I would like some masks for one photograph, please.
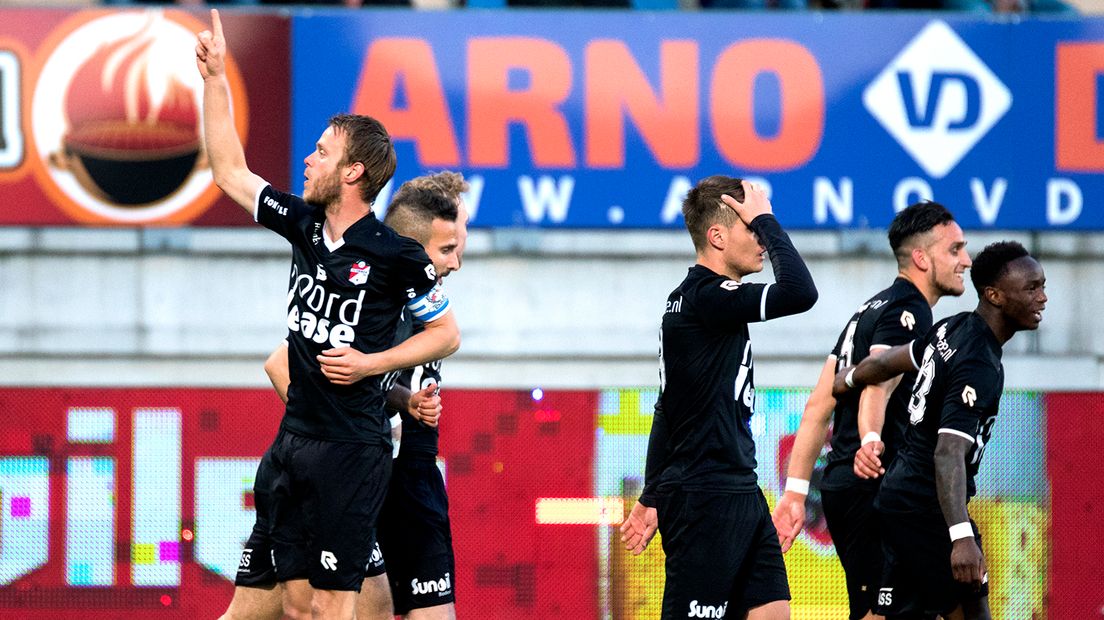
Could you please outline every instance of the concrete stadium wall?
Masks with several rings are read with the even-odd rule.
[[[260,229],[122,229],[0,228],[0,385],[158,385],[253,386],[267,383],[261,368],[264,357],[285,335],[284,312],[290,251],[282,238]],[[566,387],[645,386],[656,383],[657,328],[664,301],[694,259],[684,231],[544,231],[497,229],[471,231],[464,269],[446,280],[463,332],[462,350],[447,363],[445,378],[451,385],[473,387]],[[1050,299],[1041,330],[1018,335],[1006,348],[1007,388],[1090,391],[1104,388],[1104,338],[1096,327],[1104,293],[1095,283],[1104,280],[1104,235],[986,231],[967,233],[972,253],[994,240],[1015,237],[1043,259]],[[764,386],[808,386],[813,382],[844,321],[866,297],[887,285],[895,273],[883,231],[794,233],[795,243],[809,262],[821,299],[810,313],[752,327],[759,383]],[[935,309],[937,317],[973,307],[977,300],[970,287],[962,298],[945,300]],[[769,281],[769,272],[751,279]]]

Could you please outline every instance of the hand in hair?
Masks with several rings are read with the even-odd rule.
[[[744,190],[745,199],[741,203],[725,193],[721,197],[723,202],[729,207],[733,209],[745,224],[749,224],[758,216],[772,213],[772,206],[763,189],[754,184],[742,179],[741,183]]]

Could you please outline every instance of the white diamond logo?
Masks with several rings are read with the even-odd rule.
[[[945,22],[933,21],[925,27],[867,87],[863,95],[864,106],[898,142],[930,177],[941,178],[950,172],[1007,112],[1012,104],[1011,92]]]

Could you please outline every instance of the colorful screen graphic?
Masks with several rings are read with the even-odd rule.
[[[253,478],[258,459],[275,434],[282,408],[274,395],[264,389],[5,389],[0,389],[0,412],[6,421],[0,445],[0,616],[30,619],[139,617],[174,619],[218,617],[228,604],[241,547],[253,523]],[[457,564],[455,580],[460,618],[621,619],[658,617],[663,581],[663,557],[658,539],[638,558],[621,549],[616,528],[639,493],[656,389],[612,389],[596,391],[531,391],[451,390],[445,393],[440,462],[449,491]],[[1085,561],[1084,545],[1104,539],[1104,527],[1085,515],[1101,504],[1099,496],[1071,491],[1104,474],[1100,459],[1076,457],[1064,449],[1077,444],[1082,455],[1098,454],[1104,446],[1104,433],[1085,417],[1104,408],[1101,394],[1053,395],[1009,391],[1004,400],[970,510],[983,533],[991,580],[991,604],[995,618],[1081,618],[1104,603],[1098,588],[1086,587],[1104,577],[1100,565]],[[787,557],[795,618],[842,618],[847,615],[843,579],[815,492],[810,497],[808,526]],[[770,503],[778,496],[807,390],[760,389],[753,424],[761,483]]]

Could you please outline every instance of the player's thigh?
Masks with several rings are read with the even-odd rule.
[[[373,533],[389,480],[391,463],[390,452],[382,445],[315,441],[309,449],[301,451],[296,462],[305,489],[303,511],[307,540],[306,555],[309,581],[316,590],[359,591],[374,544]]]
[[[236,586],[230,605],[220,620],[278,620],[283,616],[282,597],[281,589],[274,582],[267,586],[260,587]]]
[[[666,580],[663,594],[662,619],[694,617],[725,617],[733,587],[756,537],[749,534],[759,516],[744,514],[735,507],[738,495],[679,491],[661,495],[656,508],[664,552]]]
[[[313,594],[313,590],[306,579],[301,578],[285,581],[282,585],[282,605],[285,616],[294,620],[311,618],[311,606]]]
[[[354,620],[356,616],[355,610],[357,597],[357,592],[352,591],[326,590],[314,589],[311,607],[312,618],[328,620]]]
[[[447,604],[439,605],[425,608],[413,609],[402,617],[408,620],[456,620],[455,606],[452,602]]]
[[[822,490],[822,500],[828,528],[845,574],[850,607],[850,620],[861,620],[876,606],[877,593],[883,579],[884,558],[877,514],[873,506],[875,494],[870,490],[857,488],[830,491]]]
[[[774,601],[749,609],[746,617],[750,620],[789,620],[790,616],[790,610],[789,601],[783,600],[778,601]]]
[[[394,614],[388,578],[384,572],[365,578],[360,592],[357,597],[356,610],[357,620],[393,620]]]
[[[381,513],[380,528],[380,544],[387,562],[396,612],[403,615],[415,609],[437,607],[454,602],[455,564],[445,488],[438,469],[432,460],[404,461],[400,458],[395,464],[388,496]]]
[[[958,588],[951,572],[950,563],[950,543],[942,515],[934,512],[923,514],[901,514],[884,512],[880,514],[885,566],[883,582],[878,591],[876,611],[889,618],[929,618],[948,613],[958,605]]]
[[[789,584],[777,532],[774,527],[767,502],[760,492],[739,497],[736,501],[735,508],[739,513],[748,515],[745,534],[751,538],[751,543],[732,589],[729,606],[735,611],[741,611],[767,607],[773,603],[784,602],[790,599]],[[770,609],[783,608],[774,604]],[[784,607],[788,609],[788,602]]]

